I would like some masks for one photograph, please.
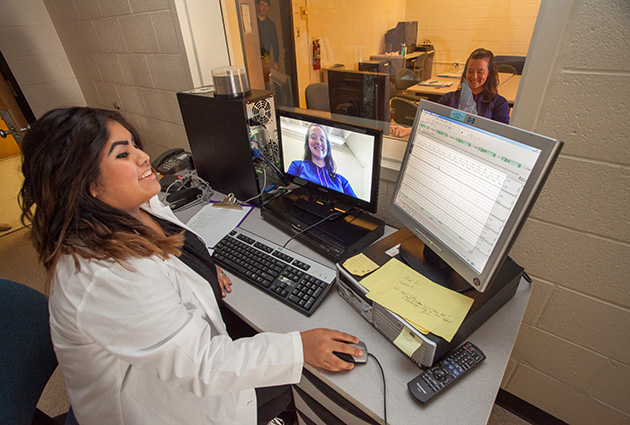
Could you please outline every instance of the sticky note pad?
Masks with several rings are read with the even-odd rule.
[[[348,271],[354,275],[359,276],[363,276],[377,269],[379,266],[366,256],[361,253],[346,260],[343,265]]]
[[[422,345],[422,340],[404,326],[402,330],[393,343],[402,351],[407,355],[411,357],[416,350]]]

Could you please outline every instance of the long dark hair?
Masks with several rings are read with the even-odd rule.
[[[482,93],[483,95],[483,102],[488,103],[493,99],[494,95],[498,95],[498,73],[493,52],[483,48],[478,48],[471,53],[466,62],[460,83],[461,85],[466,78],[469,63],[471,59],[488,59],[488,76],[484,84]]]
[[[180,235],[166,237],[143,225],[137,219],[122,211],[105,204],[92,196],[89,189],[99,181],[102,152],[109,138],[108,123],[113,121],[119,123],[131,133],[136,144],[141,148],[141,141],[137,132],[118,112],[84,107],[59,108],[48,112],[35,122],[24,138],[22,146],[24,182],[19,195],[23,224],[31,224],[31,236],[41,261],[51,275],[61,254],[70,254],[75,258],[75,265],[79,266],[77,255],[87,258],[110,259],[123,263],[129,258],[156,255],[166,258],[170,254],[178,255],[183,239]]]
[[[326,146],[327,153],[325,159],[325,166],[330,176],[334,178],[336,175],[336,165],[333,159],[330,147],[330,143],[328,135],[322,125],[316,124],[311,124],[308,128],[305,140],[304,151],[304,160],[312,161],[312,154],[310,148],[309,139],[312,127],[319,127],[322,131],[325,136]]]

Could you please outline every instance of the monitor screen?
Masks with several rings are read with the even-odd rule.
[[[407,47],[417,45],[418,21],[405,21],[404,24],[404,41]]]
[[[319,195],[327,197],[344,206],[356,207],[371,212],[376,212],[380,174],[380,164],[382,141],[382,130],[366,126],[313,116],[305,113],[279,109],[280,121],[279,130],[281,168],[291,182],[310,189]]]
[[[389,121],[389,91],[390,87],[389,74],[381,73],[327,69],[330,107],[331,113],[384,121]]]
[[[408,143],[390,209],[427,247],[475,289],[483,292],[503,264],[511,247],[560,151],[562,143],[555,140],[457,110],[423,100],[420,104]]]

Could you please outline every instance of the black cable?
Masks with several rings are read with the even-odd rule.
[[[332,218],[336,218],[347,213],[348,211],[344,212],[334,212],[325,217],[319,221],[297,233],[287,240],[283,246],[283,248],[286,248],[286,245],[295,238],[300,235],[314,227],[327,220]]]
[[[387,425],[387,414],[386,393],[386,384],[384,372],[382,367],[380,363],[376,357],[371,353],[368,353],[368,356],[374,359],[378,366],[380,370],[382,376],[383,382],[383,393],[384,421],[385,425]]]
[[[531,284],[532,282],[532,280],[530,276],[523,270],[522,275],[525,280],[529,283]],[[520,267],[517,262],[508,255],[507,258],[507,259],[515,264]]]

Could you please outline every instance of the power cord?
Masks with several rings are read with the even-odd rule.
[[[325,217],[317,222],[306,228],[297,233],[287,240],[283,246],[281,247],[286,248],[287,244],[298,236],[315,227],[323,222],[332,218],[336,218],[340,216],[344,215],[353,210],[354,209],[343,212],[334,212]]]
[[[376,357],[372,353],[368,353],[368,356],[374,359],[376,363],[380,370],[383,382],[383,406],[384,424],[387,425],[387,413],[386,392],[386,382],[384,372],[382,367],[380,363]]]
[[[267,183],[267,175],[265,171],[264,167],[261,168],[263,175],[263,183],[262,188],[263,188],[259,194],[252,197],[242,202],[243,204],[247,204],[253,200],[258,198],[262,196],[265,192],[266,187]]]
[[[200,177],[194,172],[190,171],[181,175],[166,188],[165,195],[168,196],[170,189],[176,184],[182,188],[190,183],[192,188],[198,188],[202,193],[198,195],[196,200],[189,203],[178,208],[178,210],[183,210],[198,204],[201,203],[205,204],[209,203],[214,192],[209,183]]]

